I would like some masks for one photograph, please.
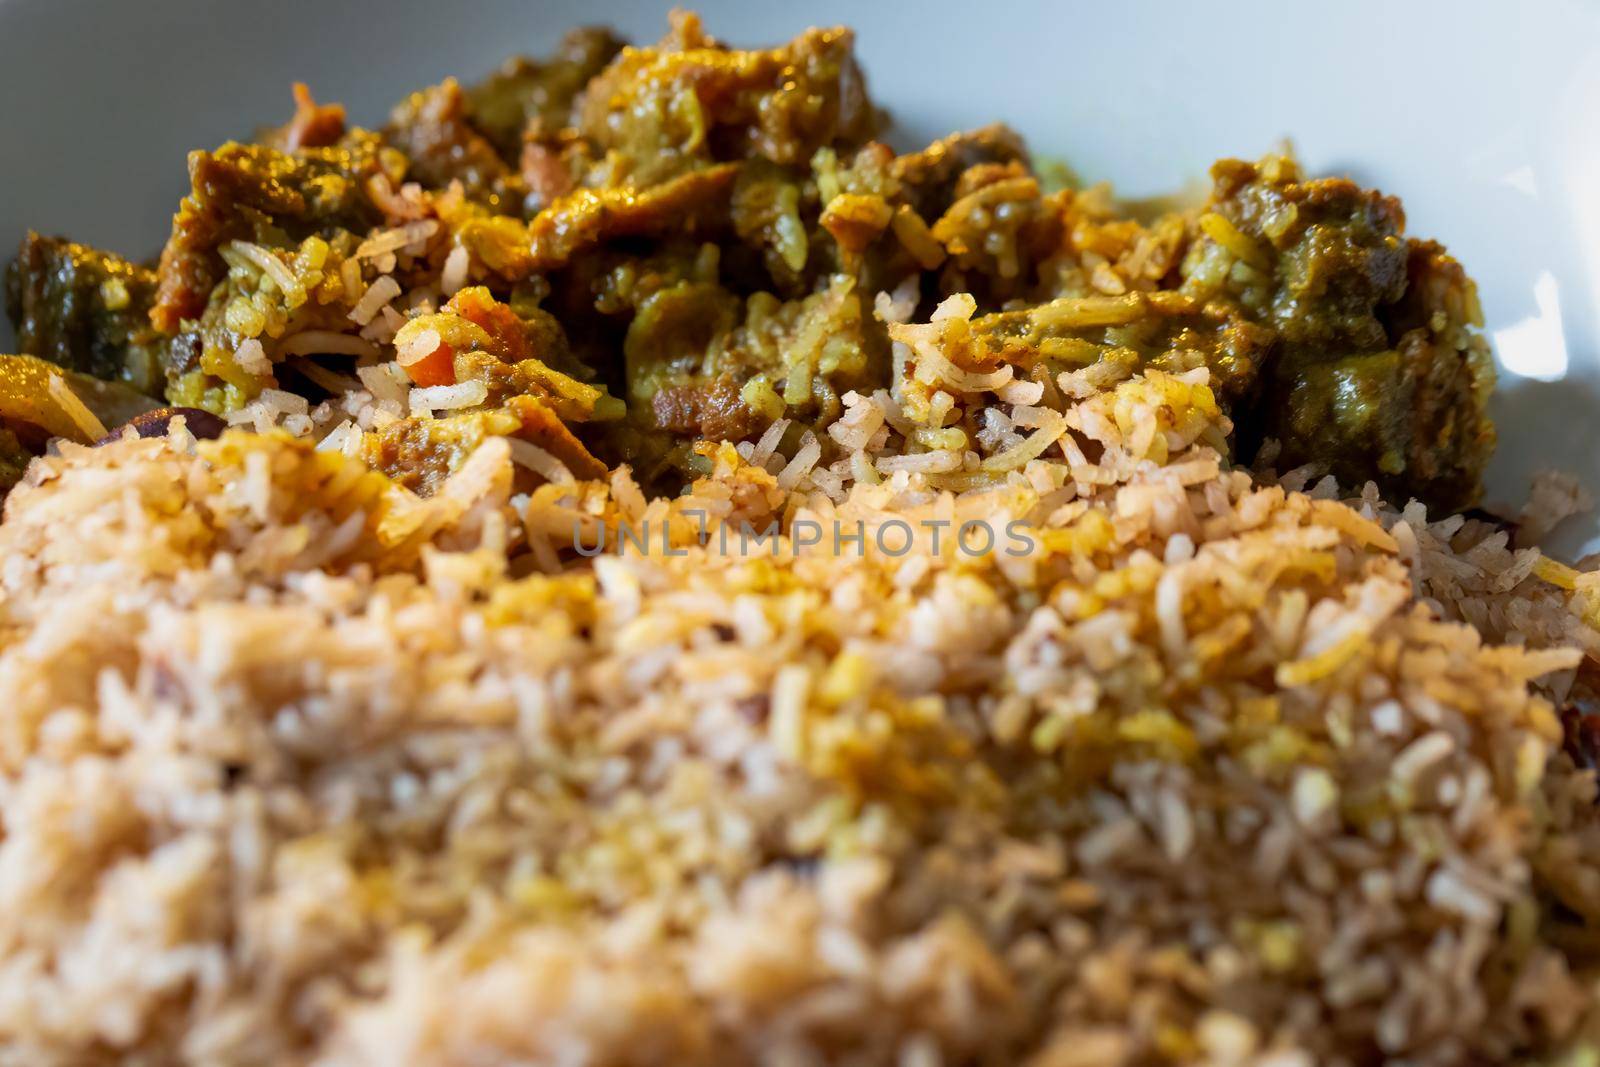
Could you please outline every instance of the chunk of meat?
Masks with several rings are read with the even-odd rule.
[[[1007,361],[1028,373],[1041,364],[1050,376],[1104,362],[1182,371],[1203,363],[1211,371],[1210,386],[1225,407],[1233,408],[1253,402],[1276,349],[1277,334],[1222,303],[1204,305],[1175,292],[1154,292],[1113,296],[1065,297],[1036,306],[979,316],[966,323],[950,323],[941,338],[952,358],[969,369],[985,370]]]
[[[1414,496],[1451,511],[1466,507],[1479,497],[1481,476],[1494,448],[1495,433],[1485,405],[1494,385],[1494,367],[1486,341],[1470,329],[1463,309],[1476,306],[1471,284],[1457,263],[1431,242],[1409,242],[1406,301],[1434,311],[1393,339],[1393,348],[1335,359],[1314,358],[1303,349],[1291,349],[1276,369],[1267,407],[1273,434],[1282,441],[1284,464],[1316,463],[1351,488],[1372,479],[1394,500]],[[1388,330],[1418,319],[1417,310],[1397,311]]]
[[[513,414],[499,409],[440,418],[410,417],[395,420],[362,435],[361,449],[363,460],[396,483],[423,496],[431,495],[489,436],[512,436],[521,430],[521,421]]]
[[[483,82],[466,90],[467,118],[508,163],[516,161],[520,155],[526,133],[553,135],[567,123],[574,101],[588,83],[616,56],[626,42],[604,27],[580,27],[566,33],[554,55],[542,61],[520,56],[509,60]]]
[[[426,188],[441,189],[458,180],[469,197],[509,211],[519,206],[523,192],[521,178],[468,119],[466,97],[458,82],[451,78],[438,85],[412,94],[395,107],[383,132],[386,141],[403,152],[411,162],[406,175]]]
[[[1397,201],[1343,179],[1303,180],[1296,165],[1286,159],[1270,158],[1257,165],[1227,159],[1214,165],[1212,197],[1198,219],[1200,234],[1184,266],[1185,290],[1201,297],[1225,292],[1278,330],[1287,343],[1341,356],[1384,348],[1389,343],[1378,310],[1399,301],[1406,291],[1407,246],[1403,237],[1404,217]]]
[[[64,367],[103,379],[125,382],[140,393],[158,395],[163,385],[169,345],[152,327],[148,314],[156,292],[156,272],[108,253],[59,238],[45,237],[29,231],[6,273],[6,304],[22,350]]]
[[[1210,212],[1222,216],[1241,235],[1264,250],[1263,263],[1271,265],[1272,283],[1266,312],[1288,343],[1357,352],[1384,346],[1386,337],[1376,309],[1399,301],[1406,289],[1407,247],[1403,238],[1404,216],[1398,200],[1338,178],[1301,180],[1297,167],[1268,160],[1260,166],[1225,160],[1213,169],[1215,184]],[[1250,266],[1248,250],[1234,249]]]
[[[657,428],[676,434],[712,440],[739,440],[756,435],[769,421],[748,406],[741,395],[740,385],[731,374],[723,373],[707,382],[662,387],[651,399],[651,411]]]
[[[684,282],[657,291],[643,302],[626,335],[625,356],[629,400],[653,429],[721,438],[743,436],[780,415],[810,417],[820,426],[840,415],[842,395],[853,389],[868,389],[887,368],[888,342],[881,324],[867,313],[851,278],[839,274],[823,289],[800,300],[781,302],[770,293],[754,293],[742,304],[727,290],[707,282]]]
[[[650,185],[711,162],[760,157],[782,165],[803,165],[819,147],[855,148],[872,137],[880,125],[853,53],[853,36],[848,29],[810,29],[785,45],[766,50],[732,51],[705,35],[696,16],[680,12],[673,15],[673,32],[656,48],[628,48],[590,84],[575,108],[577,129],[607,155],[611,184]]]
[[[896,157],[891,166],[891,174],[899,184],[904,201],[924,218],[935,219],[942,215],[952,202],[957,181],[968,169],[984,164],[1028,164],[1028,156],[1021,136],[1004,124],[994,124],[970,131],[957,133],[929,145],[920,151]]]
[[[941,275],[944,292],[972,292],[988,307],[1024,296],[1034,287],[1038,266],[1059,248],[1064,230],[1057,200],[1042,193],[1039,183],[1020,162],[978,164],[962,172],[950,190],[953,201],[931,226],[930,234],[950,255]]]
[[[151,321],[162,333],[176,333],[182,320],[199,318],[224,270],[218,247],[232,239],[262,240],[275,232],[287,234],[294,242],[314,233],[345,229],[362,233],[382,217],[365,192],[366,179],[385,171],[381,145],[374,135],[360,130],[334,147],[304,149],[291,155],[266,146],[231,142],[213,152],[197,151],[189,156],[191,192],[181,203],[160,260],[157,298],[151,310]]]
[[[695,281],[685,281],[664,287],[643,299],[630,323],[624,343],[625,371],[631,401],[650,402],[664,384],[694,377],[736,324],[740,311],[739,300],[718,284]],[[676,417],[668,420],[674,424],[698,424],[698,416],[688,422]],[[656,423],[669,429],[662,421],[658,408]]]
[[[534,217],[528,226],[530,257],[525,266],[532,271],[549,271],[566,266],[577,254],[621,237],[661,237],[727,228],[728,202],[740,165],[729,163],[691,172],[648,189],[581,189],[561,199]]]
[[[579,479],[603,478],[608,472],[606,465],[595,458],[553,409],[535,397],[525,395],[510,398],[507,402],[505,410],[512,412],[519,420],[520,426],[513,435],[538,445],[562,462]]]
[[[1282,465],[1313,464],[1336,475],[1349,489],[1373,479],[1391,499],[1417,498],[1452,511],[1474,503],[1495,437],[1485,409],[1494,374],[1472,282],[1438,244],[1407,239],[1399,201],[1342,179],[1305,180],[1293,162],[1271,157],[1255,165],[1227,159],[1214,166],[1212,198],[1198,220],[1199,234],[1183,263],[1184,291],[1203,299],[1228,298],[1279,334],[1280,342],[1258,406],[1237,416],[1246,440],[1259,433],[1280,439]]]
[[[896,157],[885,146],[871,141],[848,162],[819,151],[812,164],[820,200],[814,225],[808,204],[803,223],[814,233],[819,227],[833,239],[832,267],[854,275],[870,290],[893,288],[910,273],[937,270],[942,293],[972,292],[984,308],[996,308],[1015,298],[1037,298],[1040,266],[1061,249],[1063,209],[1059,197],[1045,194],[1030,171],[1021,140],[1006,127],[997,125],[948,137],[914,153]]]

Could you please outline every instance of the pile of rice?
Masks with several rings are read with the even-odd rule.
[[[843,418],[785,452],[783,425],[756,441],[704,448],[710,472],[679,499],[646,500],[627,470],[582,483],[514,442],[490,438],[434,497],[417,499],[345,452],[278,425],[302,411],[254,411],[273,427],[77,448],[37,461],[0,523],[0,1062],[50,1064],[975,1064],[1083,1067],[1175,1062],[1264,1067],[1596,1061],[1600,838],[1593,775],[1564,750],[1560,709],[1599,650],[1600,579],[1515,546],[1493,525],[1340,496],[1333,484],[1231,470],[1206,374],[1090,368],[1044,384],[964,370],[941,353],[972,307],[957,298],[928,323],[894,327],[905,390],[846,398]],[[982,443],[938,437],[952,405],[986,407]],[[966,523],[989,528],[995,551],[969,552],[952,534]],[[862,538],[845,544],[788,534],[835,525]],[[592,559],[573,551],[573,529],[609,545]],[[1012,522],[1030,532],[1031,552],[1004,552]],[[778,523],[777,542],[720,536]],[[649,528],[646,552],[617,535]]]

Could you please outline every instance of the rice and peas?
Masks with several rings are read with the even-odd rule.
[[[388,270],[346,288],[350,328],[240,344],[239,367],[338,354],[303,365],[323,396],[270,387],[228,413],[229,433],[198,439],[179,416],[164,436],[56,446],[8,497],[0,547],[0,1062],[792,1064],[1134,1064],[1591,1063],[1599,1056],[1594,925],[1600,918],[1600,821],[1578,707],[1599,642],[1600,580],[1515,542],[1505,524],[1385,504],[1372,484],[1352,496],[1311,468],[1238,467],[1213,371],[1104,360],[1046,377],[966,359],[978,302],[952,294],[919,320],[915,287],[874,294],[896,372],[882,388],[843,391],[829,421],[780,416],[742,440],[696,443],[694,475],[676,496],[649,492],[628,463],[585,478],[534,439],[487,433],[424,494],[375,469],[362,434],[486,403],[483,380],[421,385],[407,372],[442,341],[404,328],[465,290],[479,264],[414,223],[373,232],[354,260],[434,254],[438,278],[404,289]],[[1535,536],[1587,501],[1554,475],[1538,484],[1521,530]],[[1090,328],[1118,293],[1056,302],[1056,326]],[[275,274],[284,259],[235,242],[230,269]]]

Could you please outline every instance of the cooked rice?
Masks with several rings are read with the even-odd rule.
[[[381,310],[402,293],[401,285],[390,276],[386,275],[377,279],[366,289],[350,312],[348,317],[358,325],[367,326]]]
[[[1230,463],[1227,423],[1206,368],[1148,366],[1110,346],[1081,369],[1045,376],[961,345],[979,301],[952,295],[920,322],[920,273],[870,303],[892,339],[893,387],[829,394],[829,347],[850,275],[795,303],[820,309],[739,390],[766,428],[737,443],[696,445],[697,479],[675,498],[649,497],[626,465],[589,479],[559,425],[482,410],[493,377],[417,388],[409,375],[453,333],[422,319],[493,267],[470,235],[485,220],[460,183],[435,191],[375,174],[366,186],[386,225],[277,251],[243,240],[221,248],[233,279],[272,279],[230,305],[228,355],[247,376],[219,440],[198,440],[175,417],[165,438],[56,446],[5,502],[0,561],[0,1064],[569,1065],[941,1065],[1291,1067],[1535,1062],[1588,1067],[1600,1059],[1600,809],[1581,722],[1600,652],[1600,566],[1553,561],[1535,547],[1556,523],[1592,503],[1570,479],[1541,477],[1516,525],[1428,513],[1304,469],[1255,475]],[[1084,283],[1034,313],[1034,325],[1062,330],[1138,326],[1174,263],[1149,233],[1113,261],[1068,235]],[[955,254],[904,204],[873,222],[927,271]],[[1220,277],[1247,276],[1264,251],[1221,214],[1200,216]],[[88,440],[106,432],[58,376],[49,390]],[[1001,203],[986,253],[1017,266]],[[394,456],[438,480],[415,492],[390,467]],[[804,240],[777,250],[796,271],[809,255]],[[1073,193],[1088,219],[1103,189]]]
[[[423,242],[437,233],[439,225],[437,219],[423,219],[374,234],[359,245],[354,254],[356,259],[377,259]]]
[[[426,358],[436,351],[441,343],[440,335],[435,329],[424,328],[407,337],[397,339],[396,350],[396,362],[402,367],[410,366]]]
[[[807,478],[821,456],[821,446],[815,435],[808,431],[802,436],[802,441],[794,456],[776,476],[776,484],[779,489],[789,491],[799,486],[803,480]]]
[[[559,460],[544,449],[528,441],[514,438],[507,438],[512,461],[530,469],[551,483],[563,484],[576,482],[571,471]]]
[[[305,330],[284,338],[278,345],[279,351],[288,356],[301,356],[321,354],[333,354],[363,357],[376,357],[379,353],[377,346],[363,338],[328,330]]]
[[[266,354],[262,344],[257,338],[249,338],[239,344],[234,354],[234,362],[248,374],[263,377],[272,374],[272,365]]]
[[[467,284],[470,265],[470,256],[465,246],[457,245],[451,249],[444,262],[440,277],[440,289],[445,296],[452,296]]]
[[[487,396],[487,385],[478,379],[451,385],[443,385],[412,389],[409,394],[409,407],[413,414],[442,410],[450,410],[470,407],[483,403]]]
[[[340,423],[317,443],[317,449],[324,451],[337,451],[353,456],[360,445],[360,428],[349,419]]]
[[[269,388],[262,390],[257,401],[270,409],[279,413],[304,415],[309,413],[310,405],[305,397],[282,390]]]
[[[789,426],[788,420],[780,419],[774,421],[763,433],[747,457],[751,464],[757,467],[764,467],[777,448]]]
[[[271,280],[281,293],[286,294],[298,293],[304,290],[293,273],[273,251],[251,242],[240,240],[229,241],[228,249],[253,265]]]
[[[915,445],[940,438],[889,396],[847,396],[832,461],[808,432],[783,456],[784,422],[740,450],[723,445],[683,499],[647,501],[623,468],[605,482],[577,482],[544,448],[495,437],[427,501],[410,496],[345,454],[360,438],[344,420],[314,450],[279,433],[206,442],[134,439],[39,460],[0,524],[0,690],[12,695],[0,734],[0,1030],[27,1063],[100,1063],[134,1047],[197,1062],[947,1063],[1350,1062],[1351,1050],[1416,1064],[1505,1061],[1527,1047],[1570,1047],[1591,1025],[1592,958],[1547,911],[1600,918],[1600,838],[1593,777],[1564,755],[1554,706],[1600,640],[1582,619],[1589,580],[1469,519],[1430,521],[1422,511],[1259,482],[1222,464],[1204,371],[1111,380],[1055,412],[1006,382],[1009,444],[993,484],[952,491],[928,479],[966,475],[964,450]],[[954,530],[977,521],[1003,544],[1011,521],[1028,520],[1034,552],[965,554]],[[560,562],[576,523],[588,539],[629,522],[649,546]],[[858,551],[787,540],[801,520],[863,530]],[[777,519],[786,539],[739,553],[717,537]],[[396,398],[404,372],[391,363],[358,369],[365,396]],[[267,389],[252,406],[276,416],[304,415],[304,399]],[[507,575],[508,547],[521,543],[546,573]],[[410,392],[431,410],[461,400],[460,386]],[[515,494],[519,466],[551,483]],[[937,550],[918,523],[949,524]],[[904,555],[893,523],[917,527]]]

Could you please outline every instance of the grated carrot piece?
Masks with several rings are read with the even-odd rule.
[[[415,385],[421,387],[429,387],[455,384],[454,351],[448,343],[442,341],[432,352],[420,359],[403,367]]]

